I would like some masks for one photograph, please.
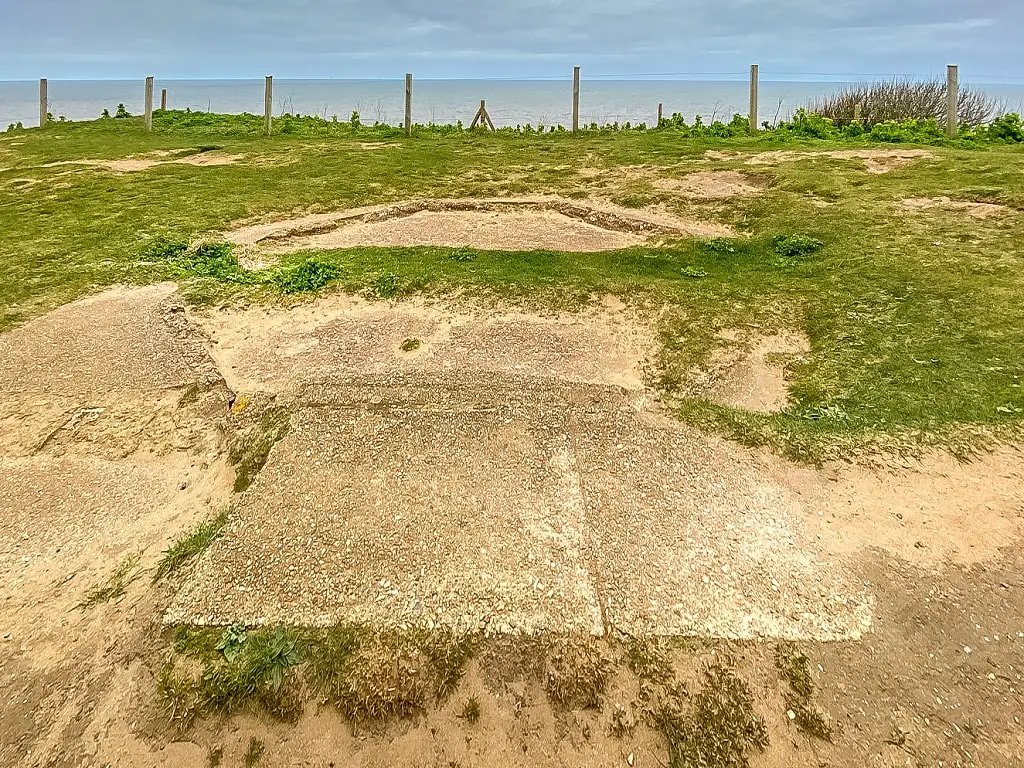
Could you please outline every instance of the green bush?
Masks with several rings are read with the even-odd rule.
[[[281,292],[286,293],[314,292],[320,289],[339,276],[341,270],[335,265],[315,258],[311,258],[293,267],[282,269],[274,278],[275,285]]]
[[[997,118],[987,129],[987,136],[992,140],[1010,142],[1024,142],[1024,127],[1021,117],[1018,113],[1008,113]]]
[[[772,248],[777,254],[785,259],[793,260],[802,258],[812,254],[824,247],[824,243],[820,240],[804,235],[780,235],[772,238],[771,243]]]

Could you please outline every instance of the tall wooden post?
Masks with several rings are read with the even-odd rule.
[[[48,120],[48,80],[44,78],[40,79],[39,98],[39,124],[40,128],[46,127]]]
[[[265,77],[265,109],[264,136],[268,137],[271,135],[272,123],[273,99],[273,77],[269,75]]]
[[[412,136],[412,99],[413,77],[412,73],[407,73],[405,83],[405,130],[407,138]]]
[[[573,133],[577,133],[579,129],[579,107],[580,85],[580,67],[575,65],[573,79],[573,100],[572,129]]]
[[[153,127],[153,108],[154,86],[154,77],[147,77],[145,83],[145,127],[147,131],[152,131]]]
[[[755,64],[750,67],[750,93],[749,116],[749,125],[751,133],[756,133],[759,127],[758,116],[759,92],[759,66]]]
[[[956,137],[958,133],[959,86],[958,71],[958,67],[950,64],[947,68],[947,130],[950,137]]]
[[[167,89],[162,89],[161,92],[161,108],[160,106],[161,111],[167,111]]]
[[[663,104],[659,102],[658,106],[657,117],[657,125],[660,126],[662,122],[663,118]]]

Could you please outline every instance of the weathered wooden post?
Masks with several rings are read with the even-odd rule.
[[[580,85],[580,67],[575,65],[574,70],[573,96],[572,133],[577,133],[579,129],[579,107]]]
[[[407,138],[412,136],[412,98],[413,76],[411,73],[407,73],[405,87],[405,130]]]
[[[854,123],[860,124],[862,117],[862,103],[858,101],[854,106]]]
[[[167,111],[167,89],[163,88],[161,92],[161,108],[160,106],[161,111]]]
[[[663,104],[659,102],[658,106],[657,117],[657,125],[660,126],[662,122],[663,118]]]
[[[268,137],[271,135],[272,123],[273,97],[273,77],[269,75],[265,77],[265,109],[264,136]]]
[[[145,127],[147,131],[152,131],[153,127],[153,107],[154,85],[154,77],[147,77],[145,83]]]
[[[759,88],[759,66],[755,64],[750,66],[750,94],[749,117],[749,125],[751,133],[756,133],[759,127],[758,116]]]
[[[44,78],[40,79],[39,98],[39,127],[42,128],[46,127],[48,120],[48,80]]]
[[[947,130],[950,137],[956,137],[958,133],[959,82],[958,79],[958,66],[950,65],[947,68]]]

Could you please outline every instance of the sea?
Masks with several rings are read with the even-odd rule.
[[[568,80],[423,80],[413,82],[413,118],[416,123],[452,124],[461,121],[468,126],[482,101],[486,101],[488,113],[498,127],[522,125],[571,125],[572,83]],[[735,113],[748,113],[748,83],[744,80],[582,80],[580,113],[581,124],[656,123],[658,103],[663,103],[665,116],[680,113],[690,122],[699,114],[705,122],[730,119]],[[381,123],[400,124],[404,115],[404,80],[281,79],[274,82],[274,114],[302,114],[347,120],[357,111],[363,124]],[[50,80],[47,87],[51,114],[73,121],[96,119],[106,108],[112,115],[122,102],[131,114],[141,114],[144,102],[144,82],[124,80]],[[155,103],[158,108],[162,88],[168,91],[168,108],[221,113],[264,113],[264,81],[240,80],[156,80]],[[760,84],[759,119],[771,122],[791,116],[796,110],[850,84],[841,82],[788,82],[762,79]],[[0,81],[0,131],[21,121],[27,128],[38,124],[38,81]],[[988,92],[1008,111],[1024,112],[1024,84],[968,84]]]

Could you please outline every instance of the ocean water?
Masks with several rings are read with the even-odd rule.
[[[571,81],[533,80],[419,80],[414,83],[413,110],[416,123],[470,123],[482,99],[486,99],[488,111],[497,126],[571,124]],[[612,122],[655,123],[658,103],[663,103],[666,116],[679,111],[691,122],[698,113],[706,121],[731,118],[734,113],[747,114],[748,86],[745,81],[628,80],[583,80],[581,87],[581,122],[603,124]],[[404,117],[404,80],[275,80],[274,114],[300,113],[347,120],[353,111],[358,111],[364,124],[379,122],[398,124]],[[168,89],[168,108],[225,113],[263,113],[263,80],[156,80],[155,104],[158,108],[161,88]],[[144,85],[142,81],[51,81],[47,84],[51,113],[73,121],[95,119],[107,108],[113,115],[119,102],[135,115],[143,111]],[[847,84],[835,82],[760,81],[759,119],[771,121],[789,116],[797,109]],[[0,130],[20,121],[27,127],[38,124],[38,82],[0,81]],[[1013,111],[1024,109],[1024,85],[979,85]]]

